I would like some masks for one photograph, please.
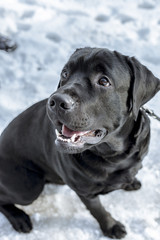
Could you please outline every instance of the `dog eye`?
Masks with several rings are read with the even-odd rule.
[[[67,70],[63,70],[61,74],[61,75],[65,80],[68,76],[68,74]]]
[[[101,78],[100,78],[98,82],[98,84],[104,86],[105,87],[109,87],[111,85],[109,80],[106,76]]]

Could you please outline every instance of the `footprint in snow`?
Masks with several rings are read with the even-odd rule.
[[[97,15],[98,16],[94,19],[97,21],[102,22],[107,22],[109,20],[109,16],[102,14],[101,14]]]
[[[155,7],[156,6],[151,3],[145,2],[140,4],[139,3],[138,7],[143,9],[150,10],[154,9]]]
[[[140,38],[141,39],[146,40],[150,32],[149,28],[143,28],[137,31],[137,32]]]
[[[61,41],[61,37],[57,34],[55,33],[51,33],[51,32],[47,34],[46,37],[48,39],[56,43],[59,43]]]
[[[86,13],[82,11],[77,11],[79,10],[75,11],[77,10],[69,10],[65,11],[61,11],[64,13],[70,16],[77,16],[84,17],[82,16],[87,17],[90,16]]]
[[[30,24],[26,24],[20,23],[17,25],[18,30],[27,31],[31,29],[31,25]]]
[[[136,20],[128,15],[123,14],[119,14],[118,17],[122,24],[123,24]]]
[[[21,17],[23,19],[30,18],[34,16],[35,12],[33,11],[25,11]]]
[[[29,5],[36,5],[37,4],[36,0],[19,0],[20,4],[22,2]]]

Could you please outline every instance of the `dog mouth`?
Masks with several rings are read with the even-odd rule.
[[[73,147],[83,147],[85,143],[90,144],[96,144],[100,142],[106,135],[107,134],[107,130],[104,128],[100,128],[96,130],[80,131],[75,131],[68,128],[67,126],[63,125],[62,124],[62,129],[60,133],[57,129],[55,131],[57,139],[56,138],[56,143],[60,143]]]

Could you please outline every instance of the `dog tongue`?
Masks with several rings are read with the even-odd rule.
[[[64,125],[62,127],[62,134],[66,137],[70,137],[70,138],[75,134],[80,136],[83,135],[89,131],[74,131],[68,128]]]

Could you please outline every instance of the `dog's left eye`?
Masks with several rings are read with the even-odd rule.
[[[105,77],[100,78],[98,82],[98,84],[104,86],[105,87],[109,87],[111,84],[109,79],[105,76]]]
[[[68,76],[68,72],[65,70],[63,70],[61,74],[61,75],[65,80]]]

